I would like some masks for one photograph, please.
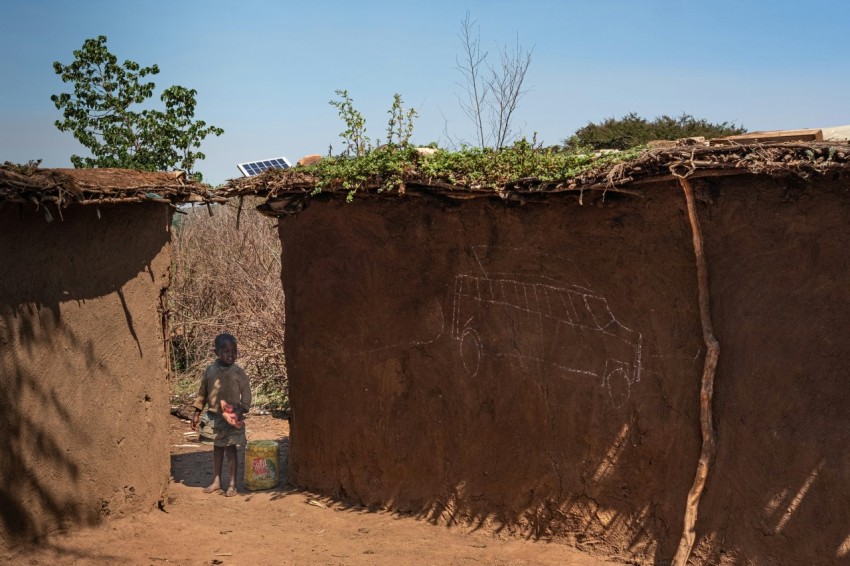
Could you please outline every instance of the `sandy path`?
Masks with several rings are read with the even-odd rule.
[[[241,484],[239,496],[204,495],[199,487],[209,481],[211,470],[210,447],[174,446],[172,460],[173,481],[166,510],[108,521],[97,527],[52,536],[37,547],[17,550],[14,554],[3,557],[20,564],[138,564],[142,565],[259,564],[375,565],[380,564],[445,565],[491,564],[496,565],[555,565],[572,564],[582,566],[613,564],[561,545],[501,538],[489,531],[439,526],[410,517],[349,507],[311,494],[284,489],[255,492],[245,491]],[[249,424],[249,438],[286,438],[288,431],[286,421],[269,417],[253,417]],[[175,418],[171,434],[174,445],[187,444],[183,435],[187,426]]]

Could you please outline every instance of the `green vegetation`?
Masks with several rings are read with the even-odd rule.
[[[269,174],[282,176],[307,173],[316,178],[316,192],[329,188],[340,188],[348,191],[350,201],[358,190],[377,187],[378,191],[402,189],[404,181],[438,183],[495,189],[524,178],[533,178],[544,182],[569,179],[595,168],[634,158],[644,149],[640,146],[627,151],[604,154],[564,151],[558,148],[544,148],[537,145],[534,139],[530,141],[523,138],[502,149],[484,148],[463,148],[458,151],[438,150],[430,155],[420,154],[420,149],[410,146],[388,146],[365,153],[358,157],[339,156],[327,158],[313,165],[290,170],[273,171]]]
[[[644,148],[638,147],[626,152],[611,153],[603,155],[591,153],[561,151],[557,148],[544,148],[538,145],[535,138],[530,141],[522,138],[509,146],[501,149],[481,148],[465,148],[455,152],[440,151],[420,163],[419,170],[421,176],[430,181],[444,181],[449,183],[486,188],[495,188],[526,178],[533,178],[543,182],[564,180],[575,177],[592,169],[633,158]]]
[[[391,108],[387,112],[390,116],[387,129],[387,145],[395,145],[405,147],[409,145],[412,136],[414,125],[414,119],[419,116],[414,108],[405,111],[402,98],[400,94],[396,93]]]
[[[271,176],[310,175],[314,178],[316,194],[326,189],[341,189],[347,191],[349,202],[358,191],[367,189],[388,190],[403,190],[405,182],[442,183],[494,190],[521,179],[533,178],[543,182],[564,180],[577,176],[590,170],[633,158],[643,149],[640,145],[627,151],[603,154],[582,148],[541,147],[535,136],[530,140],[522,138],[503,148],[465,146],[456,151],[439,150],[433,143],[425,150],[410,143],[417,114],[414,109],[404,110],[402,96],[395,94],[387,130],[387,143],[373,149],[372,142],[366,135],[366,122],[346,90],[336,90],[339,99],[329,103],[337,108],[346,128],[340,135],[345,143],[343,154],[328,157],[314,164],[289,170],[272,170],[265,174]]]
[[[335,90],[336,94],[340,97],[340,100],[332,100],[328,103],[337,108],[340,118],[346,125],[346,130],[339,134],[346,145],[343,155],[350,156],[361,156],[371,150],[371,142],[366,135],[365,120],[360,112],[354,107],[353,100],[349,95],[347,90]]]
[[[180,169],[200,180],[201,175],[193,171],[196,161],[205,157],[197,148],[208,135],[221,135],[223,130],[194,119],[197,91],[176,85],[165,89],[160,98],[165,108],[161,110],[147,108],[139,111],[132,108],[147,104],[156,86],[153,82],[144,82],[145,77],[159,73],[158,65],[143,67],[129,59],[119,66],[117,57],[107,50],[105,35],[94,39],[87,39],[80,50],[74,51],[74,60],[70,65],[54,62],[54,70],[64,82],[73,84],[73,92],[54,95],[50,98],[65,119],[54,122],[59,130],[72,132],[75,138],[92,153],[92,157],[71,156],[71,161],[76,168],[99,167],[116,167],[154,171]]]
[[[345,157],[362,157],[373,149],[373,142],[366,134],[366,122],[363,116],[354,106],[354,102],[346,90],[341,89],[334,91],[340,100],[330,100],[329,104],[337,108],[340,119],[345,123],[346,129],[339,134],[345,145],[345,149],[341,155]],[[403,100],[400,94],[395,93],[392,106],[387,112],[390,116],[387,127],[387,137],[386,144],[381,149],[388,147],[397,148],[405,148],[409,145],[414,126],[414,120],[418,115],[415,109],[405,110]]]
[[[599,123],[590,122],[575,132],[571,137],[564,141],[565,146],[570,149],[589,148],[593,150],[606,149],[616,149],[623,150],[655,140],[673,140],[681,138],[701,136],[707,138],[721,137],[746,133],[746,128],[729,122],[713,123],[685,114],[675,117],[664,115],[649,121],[633,112],[618,119],[611,117]]]

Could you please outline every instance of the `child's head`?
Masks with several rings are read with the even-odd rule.
[[[216,336],[214,343],[215,352],[220,362],[225,366],[229,366],[236,362],[237,356],[237,344],[236,339],[232,334],[223,333]]]

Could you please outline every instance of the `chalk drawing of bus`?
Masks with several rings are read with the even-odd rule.
[[[478,374],[482,361],[487,358],[512,357],[524,364],[534,363],[552,366],[558,370],[597,379],[599,384],[606,389],[615,408],[622,406],[629,397],[632,385],[640,381],[642,334],[621,324],[611,312],[605,297],[587,288],[576,285],[566,285],[548,278],[513,274],[476,274],[468,273],[455,276],[453,314],[451,337],[457,343],[461,364],[468,376],[473,377]]]

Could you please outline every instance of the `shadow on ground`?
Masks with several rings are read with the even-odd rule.
[[[203,488],[211,483],[213,479],[213,445],[205,445],[195,451],[171,455],[171,473],[172,481],[191,487]],[[279,443],[280,451],[278,466],[280,480],[276,487],[261,491],[279,494],[293,491],[286,486],[287,479],[286,474],[288,458],[289,437],[280,437],[272,439]],[[245,488],[245,448],[239,447],[237,451],[238,464],[237,469],[237,488],[242,495],[256,493]],[[228,481],[226,474],[227,466],[225,462],[223,484]]]

